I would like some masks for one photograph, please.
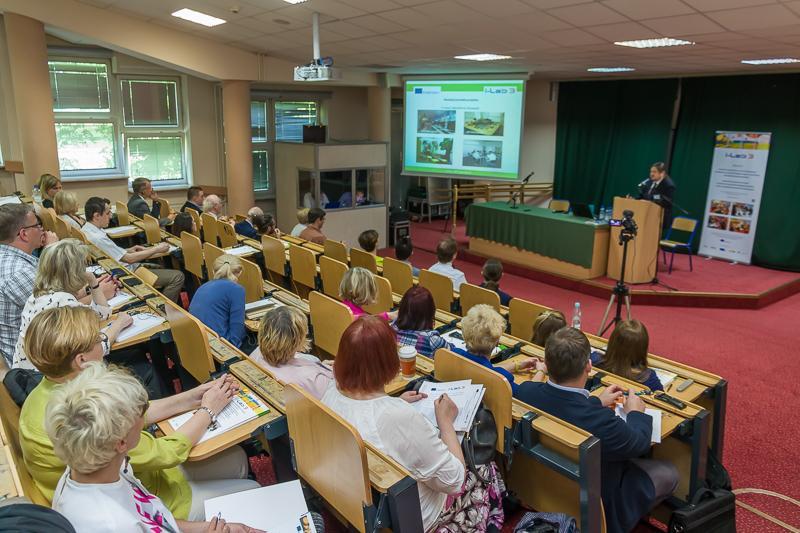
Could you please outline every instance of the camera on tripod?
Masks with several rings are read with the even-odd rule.
[[[633,219],[634,213],[630,210],[623,210],[623,219],[609,219],[609,226],[617,226],[622,228],[619,238],[619,243],[620,245],[633,239],[636,235],[638,231],[638,227],[636,223]]]

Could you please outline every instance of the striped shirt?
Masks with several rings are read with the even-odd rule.
[[[400,330],[395,327],[398,343],[402,345],[414,346],[418,354],[428,357],[432,357],[436,351],[441,348],[449,348],[447,341],[441,337],[437,330],[422,330],[418,331],[412,330]]]
[[[7,245],[0,245],[0,351],[10,369],[16,344],[19,337],[19,331],[22,312],[26,302],[32,292],[38,264],[38,258],[15,247]]]

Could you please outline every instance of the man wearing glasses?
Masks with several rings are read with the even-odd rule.
[[[32,206],[21,204],[7,204],[0,207],[0,351],[6,364],[10,369],[16,343],[19,335],[21,315],[26,301],[32,293],[39,259],[32,254],[37,249],[57,241],[57,236],[52,232],[44,231],[41,221],[36,214]]]

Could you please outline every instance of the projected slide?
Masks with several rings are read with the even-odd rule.
[[[405,94],[405,121],[403,173],[413,175],[492,179],[513,181],[518,179],[524,96],[524,80],[425,80],[421,81],[406,81]]]

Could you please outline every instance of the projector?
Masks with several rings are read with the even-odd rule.
[[[294,68],[294,81],[306,81],[310,82],[319,81],[326,81],[341,80],[341,71],[330,66],[318,65],[311,64],[313,65],[298,66]]]

